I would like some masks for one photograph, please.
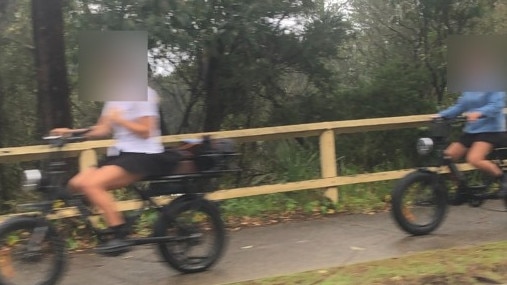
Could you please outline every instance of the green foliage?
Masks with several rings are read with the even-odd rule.
[[[392,191],[393,183],[391,182],[378,182],[376,183],[350,185],[344,186],[339,188],[340,199],[337,206],[339,212],[360,213],[366,213],[389,210],[390,192]]]
[[[246,154],[260,158],[255,165],[250,164],[249,173],[266,173],[266,175],[258,175],[250,181],[249,185],[255,185],[283,183],[319,178],[320,169],[318,151],[310,145],[303,146],[294,141],[281,141],[279,142],[264,142],[254,154]],[[231,199],[222,202],[222,207],[226,216],[259,216],[280,213],[294,213],[298,212],[309,213],[322,211],[330,206],[320,191],[310,190],[308,191],[300,191],[292,193],[279,193],[259,196]]]
[[[153,229],[153,225],[158,217],[159,216],[159,212],[155,210],[144,211],[143,213],[138,221],[135,226],[136,233],[139,235],[143,236],[147,236],[151,233]]]
[[[272,146],[267,146],[267,162],[271,167],[270,172],[274,174],[277,180],[282,183],[313,179],[317,178],[320,172],[320,159],[318,150],[310,145],[306,148],[294,141],[279,141],[281,142],[272,143]]]

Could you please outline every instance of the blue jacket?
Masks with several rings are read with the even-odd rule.
[[[506,126],[505,117],[503,113],[503,109],[505,104],[505,92],[463,92],[456,104],[439,113],[440,116],[447,118],[453,118],[465,112],[479,112],[484,116],[473,122],[467,122],[464,128],[465,133],[506,132]]]

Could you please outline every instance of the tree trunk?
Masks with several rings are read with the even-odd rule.
[[[2,212],[5,207],[5,203],[11,199],[11,194],[7,186],[4,171],[5,173],[3,164],[0,164],[0,212]],[[2,78],[0,74],[0,126],[2,126],[6,123],[4,117],[5,112],[4,111],[4,90],[2,82]],[[0,131],[0,147],[4,147],[4,137],[5,133],[4,131]]]
[[[209,59],[207,72],[206,77],[206,87],[205,110],[204,132],[218,131],[222,123],[224,115],[224,111],[223,104],[220,92],[218,87],[219,69],[219,62],[218,58],[214,56],[210,56]]]
[[[35,50],[35,57],[36,75],[38,84],[37,101],[38,122],[36,135],[38,139],[52,128],[61,127],[72,127],[72,118],[71,113],[69,91],[65,61],[65,55],[63,33],[62,0],[32,0],[32,13],[33,35]]]

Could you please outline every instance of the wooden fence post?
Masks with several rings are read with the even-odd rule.
[[[97,165],[98,161],[96,151],[92,149],[88,149],[83,151],[82,151],[79,156],[79,170],[82,171],[90,167],[95,166]]]
[[[320,150],[320,156],[321,174],[322,178],[329,178],[337,176],[336,155],[335,148],[335,134],[333,130],[328,129],[323,131],[320,136],[319,140]],[[336,204],[338,201],[338,187],[328,187],[324,195]]]
[[[88,149],[83,151],[82,151],[79,156],[79,170],[82,171],[90,167],[96,166],[98,162],[97,155],[96,151],[93,149]],[[94,227],[99,227],[100,220],[100,216],[90,216],[89,218]]]

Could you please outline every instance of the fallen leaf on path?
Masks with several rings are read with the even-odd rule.
[[[364,248],[352,246],[349,248],[352,250],[354,250],[361,251],[366,249]]]

